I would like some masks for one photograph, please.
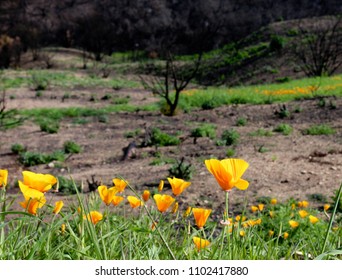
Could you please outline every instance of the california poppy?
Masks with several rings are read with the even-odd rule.
[[[18,181],[30,188],[38,191],[44,193],[51,189],[53,185],[57,183],[57,179],[53,176],[49,174],[44,174],[36,173],[29,171],[24,171],[22,172],[23,176],[23,181]]]
[[[53,211],[53,213],[57,215],[60,211],[62,208],[64,204],[63,201],[56,201],[55,203],[55,207]]]
[[[205,160],[205,164],[210,173],[215,177],[217,181],[220,186],[224,191],[228,191],[235,187],[241,190],[244,190],[248,188],[249,184],[246,180],[240,178],[249,166],[247,162],[241,159],[226,159],[222,160],[212,159],[208,159],[210,160]]]
[[[129,202],[131,207],[134,208],[141,206],[145,205],[144,204],[143,201],[142,201],[136,197],[134,196],[128,196],[127,199]]]
[[[167,178],[171,186],[173,194],[176,196],[180,195],[185,189],[191,185],[191,182],[188,182],[182,179],[177,178],[173,177],[174,178]]]
[[[42,196],[38,198],[29,198],[24,200],[26,201],[18,203],[23,207],[23,208],[27,210],[27,212],[33,215],[36,215],[38,209],[43,207],[46,202],[46,198],[43,196]]]
[[[175,200],[172,196],[168,195],[155,194],[153,197],[156,203],[159,212],[164,212],[173,204]]]
[[[9,170],[0,170],[0,188],[3,187],[5,187],[7,185],[8,171]]]
[[[209,246],[210,244],[210,242],[208,240],[197,237],[193,237],[193,241],[198,251]]]
[[[117,178],[115,178],[112,180],[114,185],[117,189],[118,192],[120,193],[124,191],[128,183],[127,181]]]
[[[198,228],[203,228],[212,210],[208,209],[198,208],[192,208],[192,212],[194,216],[196,224]]]
[[[103,185],[102,185],[98,187],[98,191],[101,198],[104,203],[108,206],[112,201],[114,196],[118,191],[116,187],[107,188],[107,186]]]
[[[88,219],[87,220],[92,222],[95,225],[100,221],[103,219],[103,215],[100,212],[96,211],[90,211],[89,214],[84,216],[84,219]]]

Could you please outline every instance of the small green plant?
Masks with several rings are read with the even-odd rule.
[[[72,195],[70,194],[75,194],[78,192],[76,191],[81,192],[81,185],[77,183],[70,179],[68,179],[63,176],[59,176],[57,177],[58,181],[58,191],[63,194]],[[77,187],[77,191],[76,189]]]
[[[40,125],[40,130],[43,132],[48,132],[46,133],[52,134],[57,133],[59,129],[59,123],[55,121],[53,121],[49,119],[45,119],[45,120],[40,121],[39,127]]]
[[[43,73],[35,72],[37,73],[33,73],[31,77],[31,81],[33,88],[33,90],[38,91],[43,91],[47,89],[49,85],[49,81],[48,77],[42,74]]]
[[[290,117],[290,112],[287,108],[285,104],[281,104],[283,105],[279,105],[277,110],[275,110],[274,114],[280,118],[281,118],[281,119]]]
[[[261,128],[259,128],[259,129],[255,131],[250,133],[249,135],[252,136],[254,136],[269,137],[273,135],[272,131]]]
[[[63,150],[64,148],[64,153],[69,154],[75,154],[80,153],[82,149],[81,149],[80,145],[79,145],[76,143],[72,141],[66,141],[65,143],[64,141]]]
[[[20,154],[26,151],[26,148],[21,144],[16,143],[12,145],[11,148],[12,153],[19,155]]]
[[[141,132],[141,130],[139,129],[134,129],[136,130],[126,132],[124,133],[124,137],[127,138],[134,138],[138,136]]]
[[[321,124],[317,125],[313,125],[305,130],[304,133],[304,134],[309,135],[328,135],[335,134],[336,132],[335,130],[328,125],[326,124]]]
[[[238,126],[245,126],[247,123],[247,119],[245,117],[241,117],[237,119],[236,124]]]
[[[161,131],[161,130],[157,128],[153,128],[151,132],[151,134],[150,145],[155,146],[169,146],[176,145],[180,144],[180,140],[178,137],[170,135]]]
[[[184,158],[183,157],[180,161],[176,160],[178,161],[169,169],[169,175],[178,178],[185,180],[190,180],[192,177],[194,169],[193,168],[192,164],[184,162]]]
[[[286,124],[279,124],[273,131],[282,133],[284,135],[290,135],[292,133],[293,129],[290,125]]]
[[[238,143],[240,136],[240,134],[235,130],[233,129],[229,129],[222,132],[221,139],[217,141],[217,145],[222,146],[228,146],[235,145]]]
[[[229,158],[233,157],[235,154],[235,150],[232,148],[228,148],[226,151],[226,156]]]
[[[264,145],[260,145],[257,150],[259,153],[264,153],[269,152],[269,148],[265,147]]]
[[[191,137],[194,137],[194,143],[196,143],[196,139],[202,137],[209,137],[210,139],[214,139],[216,136],[216,126],[211,124],[204,124],[196,128],[191,131]]]
[[[19,161],[21,163],[25,166],[28,167],[43,164],[47,164],[53,161],[58,161],[63,162],[65,159],[65,154],[61,151],[57,150],[50,154],[48,154],[36,152],[27,151],[20,154]]]

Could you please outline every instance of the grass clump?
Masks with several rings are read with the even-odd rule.
[[[47,164],[53,161],[57,161],[62,162],[65,160],[65,155],[63,151],[58,150],[51,153],[43,153],[27,151],[20,154],[19,161],[22,164],[27,167],[29,167],[42,164]]]
[[[328,135],[335,134],[336,132],[332,127],[326,124],[320,124],[318,125],[313,125],[308,128],[304,131],[304,134],[309,135]]]
[[[235,145],[238,143],[240,136],[240,135],[236,130],[232,129],[227,129],[229,130],[224,130],[221,136],[221,139],[219,140],[217,140],[217,145],[220,146],[228,146]]]
[[[82,149],[81,146],[76,143],[72,141],[65,141],[63,147],[64,153],[69,154],[76,154],[80,153]]]
[[[155,146],[171,146],[180,144],[180,140],[178,137],[162,132],[160,129],[156,128],[152,128],[150,141],[150,145]]]
[[[59,123],[56,121],[55,121],[48,119],[44,119],[46,120],[41,120],[39,123],[40,129],[43,133],[44,132],[51,134],[58,133],[59,127]]]
[[[12,145],[11,148],[12,153],[16,154],[17,155],[18,155],[26,151],[26,147],[21,144],[16,143]]]
[[[199,138],[200,137],[209,137],[210,139],[214,139],[216,136],[216,126],[211,124],[204,124],[196,128],[194,128],[191,132],[191,137]]]
[[[286,124],[280,124],[272,131],[282,133],[284,135],[290,135],[292,133],[293,129],[290,125]]]

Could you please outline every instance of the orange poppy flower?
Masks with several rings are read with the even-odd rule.
[[[272,198],[270,201],[271,204],[273,205],[277,204],[277,199],[276,198]]]
[[[330,208],[330,204],[324,204],[323,209],[324,207],[324,211],[326,211]]]
[[[108,206],[112,201],[114,196],[118,191],[116,187],[107,188],[107,186],[103,185],[102,185],[98,187],[98,191],[101,198],[104,203]]]
[[[320,220],[318,218],[312,215],[309,215],[309,219],[310,223],[314,224],[318,222]]]
[[[196,224],[198,228],[203,228],[212,210],[208,209],[198,208],[192,208],[192,212],[194,216]]]
[[[198,251],[207,247],[211,244],[210,243],[208,240],[197,237],[193,237],[193,241]]]
[[[56,201],[55,203],[55,207],[53,211],[53,213],[57,215],[60,211],[62,208],[64,204],[63,201]]]
[[[296,228],[300,225],[299,224],[297,221],[291,220],[290,219],[289,223],[292,228]]]
[[[189,206],[190,207],[186,207],[188,208],[184,211],[183,216],[185,218],[189,216],[192,210],[193,209]]]
[[[145,202],[149,200],[150,196],[150,191],[146,190],[145,189],[142,195],[142,197]]]
[[[173,177],[171,180],[171,178],[167,178],[171,186],[173,194],[176,196],[180,195],[185,189],[191,185],[191,182],[187,182],[182,179],[177,178]]]
[[[164,185],[164,181],[162,180],[161,179],[158,187],[158,192],[161,192],[163,189]]]
[[[112,203],[114,206],[118,206],[124,199],[124,197],[118,196],[113,196]]]
[[[25,199],[25,201],[19,203],[23,208],[27,210],[27,212],[33,215],[35,215],[37,214],[37,210],[43,207],[46,202],[46,198],[43,196],[42,196],[38,198],[33,198]]]
[[[38,191],[44,193],[51,189],[53,185],[57,183],[57,179],[53,176],[49,174],[41,174],[28,171],[24,171],[22,172],[23,176],[23,182],[19,181],[21,184],[25,185],[31,189],[37,190]]]
[[[0,188],[5,187],[7,184],[8,174],[8,170],[0,170]]]
[[[155,194],[153,197],[156,203],[159,212],[164,212],[174,203],[175,199],[171,196],[169,195],[165,195]]]
[[[289,237],[289,233],[285,232],[284,231],[283,238],[286,239]]]
[[[308,212],[304,210],[299,210],[298,212],[301,218],[305,218],[308,214]]]
[[[115,178],[112,180],[114,185],[117,189],[117,190],[119,193],[123,192],[128,184],[128,182],[124,180],[117,178]]]
[[[172,212],[173,214],[177,213],[179,206],[178,202],[174,203],[171,213]]]
[[[142,201],[134,196],[128,196],[127,199],[129,202],[131,207],[134,208],[141,206],[145,205],[144,204],[143,201]]]
[[[100,212],[96,211],[90,211],[89,214],[84,216],[84,219],[88,219],[88,221],[90,221],[95,225],[100,221],[103,219],[103,215]]]
[[[224,191],[228,191],[235,187],[241,190],[244,190],[248,188],[249,184],[246,180],[241,179],[241,177],[248,167],[249,165],[247,162],[241,159],[226,159],[222,160],[212,159],[208,159],[210,160],[205,160],[205,164],[210,173],[215,177],[217,181],[220,186]]]

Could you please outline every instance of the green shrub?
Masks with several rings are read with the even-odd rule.
[[[39,126],[41,131],[46,132],[50,134],[57,133],[59,129],[59,123],[57,122],[46,119],[47,120],[44,120],[40,121]]]
[[[251,136],[264,136],[268,137],[273,135],[272,131],[267,130],[262,128],[259,129],[249,134]]]
[[[31,82],[35,91],[42,91],[47,89],[49,85],[49,80],[47,76],[41,73],[40,73],[36,72],[38,73],[33,73],[31,77]]]
[[[21,163],[25,166],[28,167],[43,164],[47,164],[53,161],[61,161],[61,162],[65,160],[65,154],[61,151],[56,151],[50,154],[47,154],[36,152],[27,151],[20,154],[19,161]]]
[[[64,141],[63,149],[64,147],[64,152],[67,154],[75,154],[80,153],[82,149],[81,148],[78,144],[72,141],[66,141],[65,143]]]
[[[231,148],[228,148],[226,151],[226,156],[229,158],[233,157],[235,154],[235,150]]]
[[[311,135],[326,135],[335,134],[336,132],[335,130],[328,125],[324,124],[319,124],[321,125],[313,125],[305,130],[304,133],[304,134]]]
[[[176,145],[180,144],[180,139],[175,136],[170,135],[166,133],[163,133],[160,129],[156,128],[153,128],[151,132],[151,134],[150,145],[161,146],[169,146]]]
[[[222,145],[228,146],[235,145],[237,144],[240,137],[239,133],[233,129],[229,129],[222,132],[221,140],[217,141],[217,145],[224,146]]]
[[[192,177],[194,169],[193,166],[189,163],[184,162],[184,158],[182,158],[181,161],[177,161],[169,170],[169,175],[178,178],[185,180],[190,180]]]
[[[58,188],[59,192],[70,195],[71,194],[76,194],[76,187],[79,193],[80,191],[81,193],[81,185],[77,183],[70,179],[68,179],[62,176],[59,176],[57,177],[58,181]]]
[[[12,145],[11,148],[12,153],[20,155],[18,154],[20,154],[26,151],[26,149],[23,145],[16,143]]]
[[[195,138],[204,137],[209,137],[210,139],[214,139],[216,136],[216,126],[211,124],[204,124],[199,127],[196,128],[191,131],[191,137],[197,137]]]
[[[290,125],[286,124],[280,124],[275,128],[274,129],[275,132],[279,132],[283,134],[284,135],[288,135],[292,133],[293,129]]]
[[[272,35],[271,38],[269,46],[269,48],[271,52],[278,51],[282,50],[285,44],[285,41],[283,37],[276,35]]]
[[[247,119],[243,117],[241,117],[237,119],[236,124],[238,126],[245,126],[247,123]]]

